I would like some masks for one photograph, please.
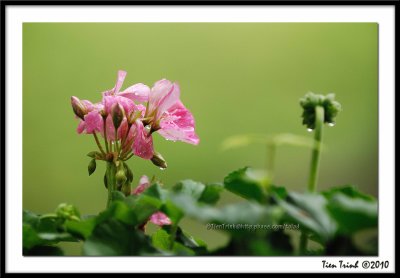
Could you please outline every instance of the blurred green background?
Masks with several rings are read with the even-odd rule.
[[[77,123],[69,103],[72,95],[95,102],[101,99],[101,92],[114,86],[117,72],[120,68],[128,72],[123,88],[139,82],[150,85],[163,77],[180,83],[182,100],[195,116],[197,132],[201,140],[198,146],[166,141],[160,135],[155,135],[155,147],[166,158],[169,168],[162,172],[150,162],[136,158],[129,160],[137,181],[141,175],[156,176],[168,186],[187,178],[205,182],[221,181],[230,172],[244,166],[264,168],[267,152],[262,144],[221,152],[221,142],[228,136],[244,133],[261,133],[268,134],[286,132],[312,137],[301,124],[299,98],[309,91],[326,94],[333,92],[343,108],[334,128],[325,128],[324,141],[327,147],[322,155],[319,184],[320,190],[335,185],[354,184],[362,191],[375,195],[378,191],[378,65],[377,46],[378,25],[372,23],[146,23],[24,23],[23,30],[23,207],[39,213],[52,212],[61,201],[75,204],[83,214],[95,214],[105,208],[107,193],[103,184],[105,166],[99,163],[96,171],[90,178],[87,173],[88,152],[97,149],[92,136],[76,134]],[[286,146],[278,148],[276,166],[275,183],[293,190],[302,190],[306,188],[311,150]],[[203,225],[186,220],[183,226],[190,232],[208,242],[211,248],[224,245],[225,236],[219,232],[207,231]],[[66,248],[70,254],[80,254],[72,244]],[[237,201],[227,193],[222,202]]]

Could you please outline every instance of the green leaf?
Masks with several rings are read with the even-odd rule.
[[[277,199],[278,204],[283,208],[284,208],[289,217],[300,225],[300,229],[305,230],[309,230],[315,233],[317,237],[323,242],[325,242],[334,236],[337,228],[335,221],[331,217],[326,208],[327,202],[325,198],[319,194],[307,193],[303,194],[292,192],[288,194],[289,202],[281,199]]]
[[[73,221],[67,220],[64,225],[67,231],[68,232],[80,238],[86,239],[90,236],[96,224],[96,218],[93,217],[82,221],[76,222],[78,221]]]
[[[136,224],[138,225],[142,224],[147,221],[152,214],[156,212],[161,208],[162,204],[162,202],[158,199],[145,194],[141,194],[139,195],[132,195],[127,197],[125,201],[128,206],[133,213]]]
[[[184,180],[182,181],[181,181],[173,187],[173,192],[185,194],[190,196],[197,200],[200,198],[205,188],[205,185],[201,183],[193,181],[194,180]]]
[[[173,201],[169,200],[167,200],[161,208],[161,211],[165,213],[171,219],[172,225],[177,226],[180,220],[183,218],[184,214],[183,210],[179,207]]]
[[[263,202],[266,200],[266,196],[263,191],[262,186],[263,180],[258,177],[254,174],[254,170],[246,167],[241,169],[240,169],[229,174],[224,180],[225,188],[233,193],[238,195],[246,199],[255,200],[259,202]]]
[[[126,197],[121,191],[114,190],[112,193],[112,200],[115,201],[123,201],[127,198]]]
[[[152,252],[155,253],[148,240],[143,233],[130,226],[111,218],[103,222],[96,227],[90,237],[86,241],[83,246],[83,254],[89,256],[117,256],[140,255]]]
[[[286,199],[288,195],[288,193],[285,187],[278,186],[272,185],[270,185],[268,189],[269,194],[276,196],[281,199]]]
[[[330,188],[330,189],[322,193],[327,199],[331,199],[330,198],[337,193],[342,193],[347,196],[353,198],[357,198],[362,199],[366,201],[376,201],[376,199],[372,196],[363,193],[357,190],[355,186],[351,185],[347,185],[343,186]]]
[[[377,228],[378,222],[378,210],[377,203],[361,198],[353,198],[346,195],[342,193],[337,193],[332,195],[329,202],[328,207],[329,212],[339,225],[339,232],[343,234],[351,234],[364,229],[371,228]]]
[[[224,185],[222,184],[209,184],[208,186],[207,184],[201,195],[199,199],[199,202],[201,202],[209,204],[215,204],[220,198],[220,194],[224,189]]]
[[[161,250],[165,251],[169,251],[170,247],[172,246],[172,242],[170,234],[168,234],[168,232],[163,229],[158,229],[151,237],[153,246],[158,249]]]
[[[88,170],[89,176],[93,173],[95,172],[96,168],[96,161],[97,160],[93,159],[89,162],[88,166]]]
[[[31,225],[27,224],[23,224],[23,248],[27,250],[28,250],[35,246],[40,245],[45,243],[45,241],[38,236],[37,232],[33,229]]]
[[[151,197],[155,198],[163,202],[166,200],[168,192],[157,183],[156,183],[154,184],[153,184],[142,193],[142,194],[147,195]]]

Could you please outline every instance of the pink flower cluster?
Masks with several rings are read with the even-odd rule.
[[[155,131],[168,140],[177,141],[182,141],[187,143],[196,145],[199,143],[199,139],[195,132],[195,123],[192,113],[180,102],[180,89],[178,84],[165,79],[157,81],[152,88],[140,83],[131,86],[122,91],[121,90],[122,85],[126,76],[126,71],[119,70],[118,76],[115,86],[110,90],[104,91],[102,101],[94,104],[87,100],[80,100],[74,96],[70,99],[74,112],[80,120],[77,130],[78,133],[95,134],[99,133],[106,140],[106,147],[109,142],[115,143],[119,145],[119,155],[122,159],[132,153],[135,155],[145,159],[152,159],[155,153],[153,146],[153,140],[152,135]]]

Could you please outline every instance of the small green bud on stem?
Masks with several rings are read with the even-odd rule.
[[[167,168],[167,164],[165,160],[160,153],[156,152],[154,152],[154,154],[152,158],[151,159],[152,163],[162,169],[166,169]]]

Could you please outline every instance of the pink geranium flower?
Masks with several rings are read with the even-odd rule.
[[[173,223],[172,222],[168,216],[163,213],[164,212],[159,211],[151,215],[149,219],[149,221],[159,226],[167,225],[171,225]],[[132,195],[138,195],[145,191],[145,190],[151,186],[150,182],[147,176],[145,175],[144,175],[140,178],[138,186],[132,191]]]
[[[195,132],[195,122],[193,116],[189,110],[184,106],[180,100],[180,88],[178,84],[165,79],[156,82],[151,90],[149,98],[148,109],[146,112],[145,117],[151,125],[152,131],[156,131],[161,135],[168,140],[177,141],[181,141],[196,145],[199,143],[199,139]]]

